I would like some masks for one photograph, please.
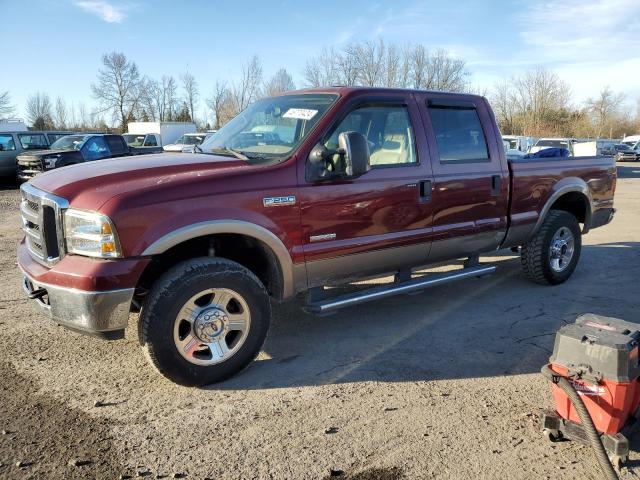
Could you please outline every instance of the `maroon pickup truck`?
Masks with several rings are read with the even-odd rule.
[[[407,90],[339,87],[298,91],[257,101],[211,137],[194,154],[133,157],[125,161],[102,160],[45,173],[22,186],[21,211],[25,234],[17,253],[26,291],[58,325],[111,339],[123,337],[130,313],[140,311],[138,337],[152,364],[167,378],[184,385],[200,385],[223,380],[248,365],[260,350],[270,325],[271,305],[306,292],[306,310],[320,314],[364,302],[492,272],[496,267],[478,263],[478,255],[506,248],[519,249],[524,274],[537,283],[558,284],[570,278],[581,253],[581,235],[612,220],[616,170],[612,157],[506,160],[499,130],[487,100],[479,96]],[[394,283],[332,297],[326,287],[394,273]],[[413,268],[465,257],[464,268],[443,274],[414,275]]]

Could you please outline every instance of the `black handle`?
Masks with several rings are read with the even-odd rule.
[[[491,178],[491,195],[494,196],[499,196],[501,190],[502,176],[500,175],[493,175]]]
[[[427,203],[431,200],[432,184],[431,180],[423,180],[419,182],[419,197],[421,203]]]

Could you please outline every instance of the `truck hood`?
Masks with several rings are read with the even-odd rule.
[[[151,154],[137,156],[116,158],[89,162],[57,169],[38,176],[30,181],[35,187],[66,199],[73,207],[96,210],[113,197],[131,192],[141,192],[173,184],[190,182],[237,173],[244,170],[259,168],[255,165],[229,157],[200,154]]]
[[[45,156],[54,156],[57,154],[64,155],[64,154],[76,152],[77,151],[72,149],[68,150],[58,150],[44,149],[42,150],[31,150],[23,152],[17,156],[19,157],[32,157],[41,158]]]

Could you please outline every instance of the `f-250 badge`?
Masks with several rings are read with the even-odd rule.
[[[272,197],[263,197],[263,205],[266,207],[282,206],[291,205],[295,205],[296,201],[296,197],[292,195],[288,196]]]

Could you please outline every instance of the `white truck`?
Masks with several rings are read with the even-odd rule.
[[[141,142],[141,146],[148,142],[152,142],[153,138],[157,144],[152,146],[162,146],[172,144],[179,138],[186,133],[194,133],[197,131],[195,123],[191,122],[131,122],[127,125],[128,131],[126,135],[136,135],[130,139],[135,143]],[[138,138],[142,136],[146,137],[144,139]],[[152,138],[150,135],[154,135]]]

